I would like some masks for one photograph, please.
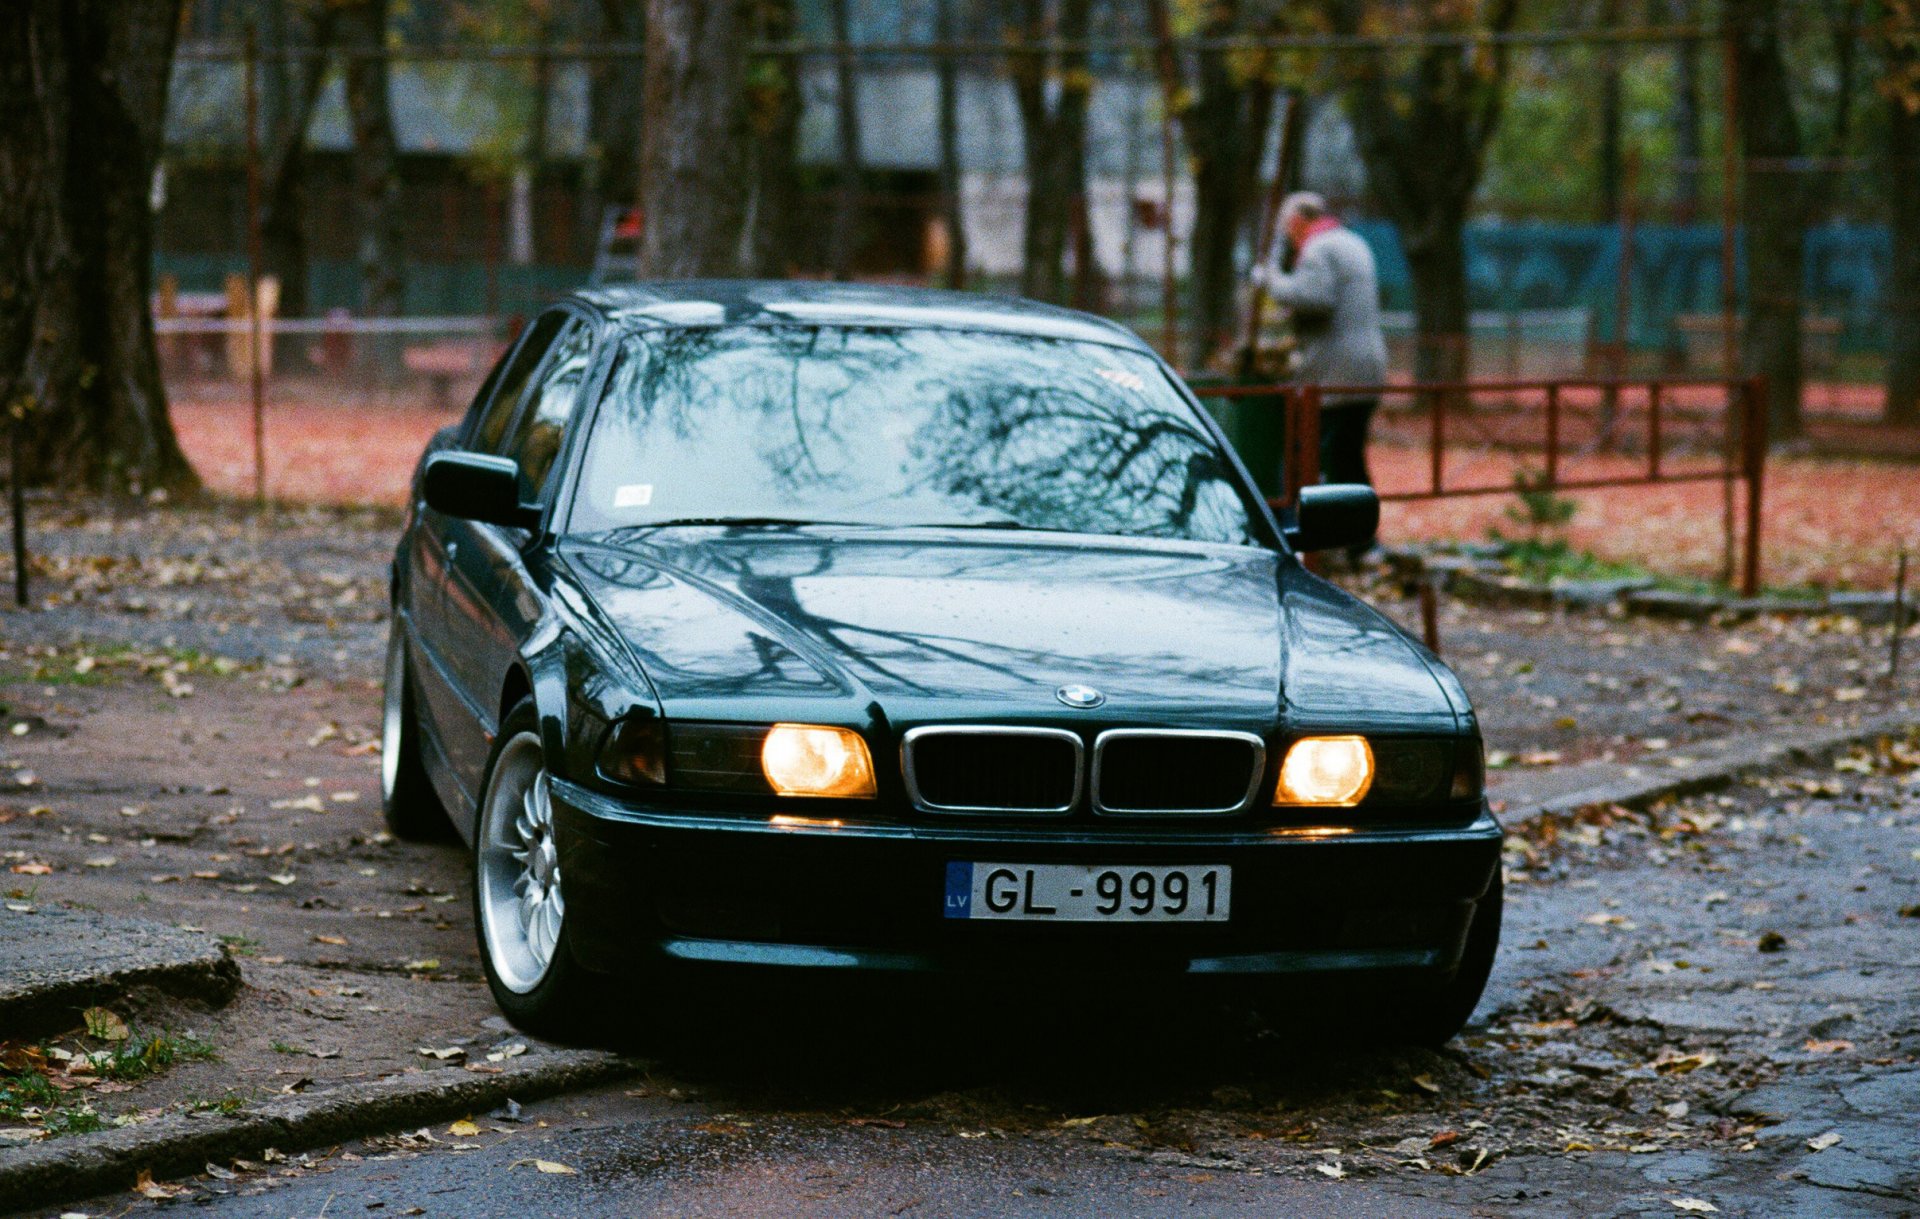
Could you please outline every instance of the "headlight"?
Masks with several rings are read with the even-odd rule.
[[[772,726],[761,748],[761,766],[768,782],[781,796],[873,797],[877,792],[872,762],[865,742],[857,733],[841,728],[783,723]]]
[[[1303,737],[1291,745],[1282,764],[1274,800],[1275,805],[1302,805],[1332,807],[1352,807],[1363,799],[1372,783],[1374,771],[1373,755],[1366,739],[1360,736]]]

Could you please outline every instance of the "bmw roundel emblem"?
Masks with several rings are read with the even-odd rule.
[[[1098,690],[1082,684],[1070,684],[1059,687],[1055,692],[1056,700],[1073,709],[1091,709],[1099,706],[1106,701],[1106,696]]]

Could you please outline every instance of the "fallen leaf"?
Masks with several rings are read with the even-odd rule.
[[[1431,1094],[1438,1095],[1442,1090],[1439,1084],[1426,1074],[1417,1074],[1412,1077],[1412,1082],[1418,1087]]]
[[[1804,1045],[1805,1052],[1816,1054],[1829,1054],[1845,1052],[1854,1049],[1854,1043],[1848,1040],[1842,1039],[1823,1040],[1819,1039],[1810,1039]]]
[[[559,1162],[535,1158],[527,1158],[514,1161],[508,1165],[508,1171],[526,1165],[533,1165],[539,1173],[562,1175],[577,1175],[577,1170]]]
[[[1842,1135],[1836,1131],[1831,1131],[1807,1140],[1806,1146],[1812,1151],[1818,1152],[1832,1147],[1842,1142]]]
[[[268,879],[276,885],[287,886],[294,884],[297,880],[297,876],[292,873],[271,874]]]
[[[149,1169],[141,1169],[137,1175],[133,1190],[146,1198],[156,1200],[166,1200],[181,1197],[190,1191],[186,1187],[165,1185],[155,1182]]]
[[[333,946],[347,946],[349,942],[345,937],[317,934],[311,937],[313,942]]]
[[[82,1014],[88,1035],[101,1040],[114,1041],[126,1041],[130,1035],[129,1028],[123,1019],[107,1008],[95,1006],[87,1008]]]
[[[453,1136],[465,1138],[477,1136],[480,1132],[479,1127],[468,1117],[454,1122],[448,1128],[448,1133]]]
[[[1680,1211],[1692,1213],[1718,1213],[1718,1208],[1710,1202],[1703,1199],[1691,1198],[1669,1199],[1671,1204]]]
[[[526,1044],[518,1042],[503,1046],[489,1052],[486,1057],[489,1062],[498,1062],[524,1054],[527,1050]]]
[[[1333,1179],[1344,1179],[1348,1174],[1342,1165],[1337,1163],[1322,1163],[1314,1165],[1315,1170]]]
[[[467,1052],[463,1047],[455,1046],[442,1048],[418,1047],[417,1051],[420,1055],[443,1061],[466,1057]]]
[[[16,874],[41,876],[50,874],[54,871],[49,864],[35,862],[11,866],[10,871]]]
[[[1458,1141],[1462,1136],[1458,1131],[1451,1129],[1442,1129],[1434,1134],[1429,1141],[1429,1147],[1436,1149],[1450,1145]]]
[[[1833,697],[1836,702],[1850,702],[1862,700],[1866,697],[1867,692],[1866,688],[1856,686],[1836,689],[1833,693]]]
[[[437,957],[405,962],[404,968],[412,972],[427,972],[439,969],[441,964]]]
[[[1674,1075],[1685,1074],[1712,1065],[1718,1061],[1717,1055],[1709,1052],[1686,1054],[1670,1047],[1661,1052],[1650,1064],[1655,1071],[1661,1074]]]

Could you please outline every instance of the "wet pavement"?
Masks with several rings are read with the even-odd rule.
[[[225,1216],[730,1214],[895,1215],[1295,1214],[1902,1215],[1920,1214],[1920,1002],[1920,746],[1892,740],[1823,766],[1761,779],[1636,815],[1601,809],[1536,825],[1510,845],[1507,933],[1493,984],[1472,1026],[1444,1051],[1348,1045],[1242,1008],[1174,997],[1092,995],[1034,1006],[996,993],[927,1000],[820,986],[798,994],[751,983],[697,998],[682,989],[618,1000],[703,1013],[641,1043],[657,1064],[643,1080],[271,1163],[233,1166],[179,1187],[197,1203]],[[128,1207],[123,1197],[65,1209],[95,1214]]]

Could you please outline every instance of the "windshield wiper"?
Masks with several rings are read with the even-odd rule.
[[[949,521],[922,521],[904,522],[899,527],[910,528],[993,530],[1026,530],[1038,528],[1011,518],[996,518],[987,520]]]
[[[863,522],[821,520],[817,519],[766,516],[690,516],[656,521],[639,522],[629,528],[642,529],[685,526],[771,527],[835,525],[844,526],[859,525]]]

